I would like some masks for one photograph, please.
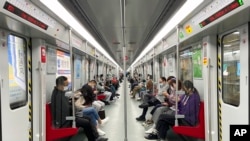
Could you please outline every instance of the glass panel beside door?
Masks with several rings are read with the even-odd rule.
[[[234,32],[224,36],[222,39],[222,67],[223,72],[222,83],[223,85],[222,98],[225,103],[236,106],[239,106],[240,100],[240,37],[239,32]]]

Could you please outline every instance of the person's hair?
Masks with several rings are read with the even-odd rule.
[[[94,99],[93,95],[89,94],[86,90],[87,89],[82,89],[80,90],[85,100],[85,101],[84,105],[88,105],[93,103],[92,102],[94,101]]]
[[[98,83],[94,80],[91,80],[88,82],[93,83],[97,84]]]
[[[192,89],[194,93],[195,92],[198,92],[196,88],[195,88],[193,84],[190,80],[186,80],[183,82],[183,86],[187,88],[188,89]]]
[[[67,81],[67,77],[63,76],[59,76],[56,80],[56,86],[63,85],[64,85],[64,82]]]
[[[170,76],[165,80],[168,81],[172,79],[175,78],[174,76]]]
[[[152,80],[152,75],[148,74],[147,78],[148,76],[150,80],[151,78]]]
[[[174,84],[176,84],[176,79],[174,78],[172,78],[169,84],[170,86],[174,87],[173,83]],[[182,88],[182,84],[180,80],[178,80],[178,90],[181,90]]]
[[[166,82],[166,78],[162,76],[161,79]]]

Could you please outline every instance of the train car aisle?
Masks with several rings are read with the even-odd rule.
[[[125,124],[124,117],[124,100],[125,96],[124,89],[124,83],[126,82],[126,87],[127,87],[126,91],[127,103],[127,137],[128,141],[146,141],[146,139],[144,139],[144,132],[145,130],[143,126],[142,127],[142,122],[138,122],[135,118],[140,115],[142,111],[138,106],[141,102],[139,102],[135,100],[130,98],[128,84],[126,81],[123,81],[124,82],[120,84],[120,89],[116,92],[120,94],[120,95],[119,99],[109,105],[105,107],[106,113],[106,114],[109,118],[109,122],[103,127],[102,128],[106,133],[106,135],[109,139],[109,141],[123,141],[125,136],[124,129],[124,122]]]
[[[120,94],[120,97],[110,104],[105,106],[106,117],[109,117],[109,121],[102,127],[100,127],[102,130],[106,132],[105,136],[109,138],[109,141],[123,141],[125,136],[124,129],[125,125],[123,124],[125,123],[124,118],[124,100],[125,96],[124,89],[124,84],[125,80],[120,85],[120,87],[117,92],[118,93]],[[127,136],[128,141],[146,141],[146,139],[144,139],[144,135],[145,129],[143,125],[142,127],[142,122],[138,122],[135,118],[139,116],[141,114],[142,110],[143,109],[138,108],[138,106],[141,102],[130,98],[129,92],[128,83],[126,84],[127,90],[126,89],[127,93],[126,92],[127,98]],[[80,129],[79,134],[75,135],[77,136],[72,137],[70,141],[87,141],[86,137]]]

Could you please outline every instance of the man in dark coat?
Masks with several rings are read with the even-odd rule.
[[[72,122],[66,119],[67,116],[71,116],[72,114],[71,110],[71,106],[69,102],[69,98],[65,96],[65,90],[68,89],[68,81],[67,77],[63,76],[59,76],[56,80],[56,85],[53,91],[51,99],[51,106],[52,114],[53,124],[56,128],[71,127]],[[106,141],[109,139],[105,138],[101,138],[98,134],[95,127],[91,124],[90,119],[89,117],[83,117],[81,118],[77,117],[75,121],[76,121],[76,126],[84,128],[84,131],[88,139],[88,141]]]

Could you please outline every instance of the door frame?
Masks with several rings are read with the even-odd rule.
[[[240,91],[239,98],[240,102],[238,106],[234,106],[223,102],[222,94],[223,94],[223,76],[223,71],[222,67],[223,67],[222,61],[223,63],[222,41],[223,37],[232,33],[236,31],[240,31],[240,44],[239,42],[240,49],[240,53],[245,51],[242,51],[242,48],[247,47],[248,49],[249,45],[249,24],[244,24],[244,25],[234,28],[228,31],[222,33],[218,35],[218,40],[219,42],[217,50],[218,54],[218,66],[217,71],[218,75],[217,80],[218,85],[217,90],[218,116],[218,139],[219,141],[224,140],[228,140],[224,138],[230,137],[229,129],[231,124],[249,124],[249,117],[250,109],[248,108],[248,115],[247,119],[248,119],[247,123],[241,123],[247,121],[237,121],[237,123],[232,123],[231,119],[228,123],[227,122],[226,124],[224,118],[223,112],[226,111],[225,112],[229,111],[229,108],[232,108],[238,111],[240,109],[245,109],[243,108],[249,107],[250,96],[248,95],[248,97],[247,101],[243,100],[247,97],[243,94],[240,94],[246,91],[247,89],[247,94],[250,94],[249,93],[249,67],[248,65],[244,65],[241,63],[244,59],[242,58],[243,54],[242,53],[240,55],[240,59],[239,59],[241,66],[241,72],[247,68],[247,73],[242,73],[240,75],[240,85],[239,87]],[[247,61],[249,61],[249,49],[247,50],[247,54],[248,58]],[[227,129],[228,133],[229,134],[225,135],[225,129]],[[247,75],[246,80],[242,80],[245,79],[243,75]],[[242,86],[243,87],[245,88],[243,90]],[[230,115],[225,115],[227,116],[229,116]],[[245,63],[249,64],[246,62],[245,62]],[[243,69],[243,65],[244,67],[244,69]]]

